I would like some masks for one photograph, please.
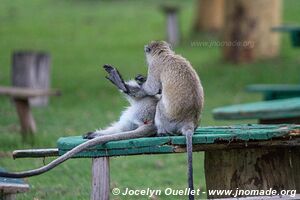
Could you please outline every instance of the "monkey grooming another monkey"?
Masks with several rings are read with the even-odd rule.
[[[144,47],[148,66],[148,73],[145,83],[133,85],[128,83],[123,85],[122,78],[113,76],[107,77],[126,94],[137,100],[143,100],[143,98],[158,95],[161,91],[161,96],[158,101],[156,107],[154,120],[146,123],[142,120],[145,124],[139,123],[135,124],[136,129],[123,132],[119,129],[121,132],[110,134],[104,131],[100,131],[88,134],[86,137],[92,139],[76,147],[45,166],[38,169],[19,173],[4,173],[0,172],[0,176],[9,177],[25,177],[37,175],[46,172],[76,154],[84,150],[89,147],[111,141],[130,139],[134,138],[150,136],[156,131],[158,135],[174,134],[182,134],[186,136],[188,160],[188,184],[190,189],[194,191],[193,180],[192,155],[192,136],[198,124],[204,101],[204,96],[203,89],[197,74],[190,64],[186,59],[172,51],[168,43],[161,41],[155,41]],[[189,193],[189,199],[194,199],[193,195]],[[114,70],[108,69],[115,74]]]
[[[158,95],[152,96],[146,96],[142,98],[138,98],[129,94],[136,92],[140,89],[142,84],[146,81],[146,78],[141,75],[139,75],[133,80],[128,81],[125,83],[122,77],[118,71],[113,67],[109,65],[104,65],[104,69],[108,72],[109,76],[105,77],[112,82],[121,92],[125,94],[125,98],[127,99],[130,104],[130,106],[125,110],[122,113],[119,120],[103,130],[97,130],[94,132],[89,132],[83,137],[87,139],[93,139],[93,138],[109,134],[114,134],[137,129],[137,128],[146,124],[154,124],[154,119],[156,107],[159,97]]]

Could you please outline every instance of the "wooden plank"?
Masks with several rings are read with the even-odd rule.
[[[281,26],[274,27],[270,30],[274,31],[283,32],[287,32],[300,31],[300,26],[287,25],[283,25]]]
[[[193,144],[193,151],[195,152],[213,150],[239,149],[250,148],[291,148],[300,146],[300,138],[291,138],[289,137],[273,139],[274,140],[260,141],[225,141],[223,140],[217,141],[213,144]],[[121,156],[143,154],[151,154],[174,153],[181,153],[186,152],[185,145],[172,145],[174,144],[166,145],[168,144],[160,146],[160,145],[149,147],[142,147],[138,148],[136,147],[121,149],[98,149],[88,150],[76,155],[74,158],[94,157],[105,156]],[[69,150],[61,150],[58,153],[58,149],[30,149],[28,150],[18,150],[13,152],[14,158],[28,158],[49,157],[58,156],[64,154]]]
[[[283,99],[296,97],[300,97],[300,84],[254,84],[246,87],[246,91],[251,92],[255,92],[262,93],[264,96],[264,100]]]
[[[240,104],[229,106],[217,108],[213,110],[213,115],[215,119],[229,120],[244,119],[278,119],[285,118],[300,117],[300,98],[289,98],[291,99],[275,100],[265,101],[252,103]]]
[[[108,157],[105,157],[101,158],[93,158],[92,163],[92,187],[91,200],[109,200],[110,188],[110,174],[109,159]]]
[[[4,194],[2,197],[0,193],[1,200],[15,200],[16,199],[16,195],[14,194]]]
[[[293,139],[289,144],[293,144],[295,146],[299,146],[299,141],[293,143],[295,137],[299,136],[300,130],[300,125],[243,125],[245,126],[215,127],[205,127],[197,129],[193,137],[193,143],[196,148],[196,145],[210,144],[219,143],[215,146],[206,146],[197,150],[208,150],[214,148],[219,145],[220,141],[227,145],[234,144],[237,142],[244,141],[244,144],[236,147],[245,148],[245,140],[247,144],[253,141],[265,141],[269,139],[275,139],[282,140],[282,143],[278,142],[278,146],[282,145],[287,147],[285,138],[289,138]],[[168,136],[166,137],[151,137],[127,140],[109,142],[104,145],[100,145],[90,148],[73,157],[87,157],[108,156],[127,155],[146,154],[169,153],[183,152],[177,150],[183,147],[185,148],[185,136]],[[57,143],[59,151],[59,155],[61,155],[78,145],[86,141],[79,136],[72,137],[60,138]]]
[[[201,127],[197,128],[194,134],[193,139],[194,144],[199,143],[203,144],[208,142],[207,138],[210,137],[209,142],[212,143],[211,138],[220,139],[225,139],[229,137],[237,137],[246,140],[258,138],[269,138],[282,135],[287,134],[292,130],[297,128],[299,126],[293,125],[267,125],[250,124],[246,125],[226,126],[217,126]],[[102,145],[98,145],[89,149],[110,149],[117,148],[140,147],[144,147],[156,145],[161,145],[170,143],[179,144],[185,144],[185,136],[167,136],[165,137],[150,137],[135,139],[119,141],[110,142]],[[62,137],[58,139],[57,144],[59,149],[71,149],[86,141],[82,136],[73,136],[69,137]],[[266,135],[264,137],[260,135]],[[251,138],[248,137],[251,136]]]
[[[48,96],[58,96],[61,94],[59,90],[54,90],[56,89],[51,90],[37,89],[33,89],[21,87],[8,87],[0,86],[0,95],[4,95],[9,96],[14,98],[23,99],[28,99],[29,97]]]
[[[285,190],[296,190],[295,182],[296,178],[293,169],[290,150],[277,148],[273,149],[261,149],[242,149],[244,150],[237,149],[222,151],[216,151],[214,150],[205,152],[205,168],[206,186],[207,190],[236,190],[237,188],[240,190],[268,190],[271,188],[278,191]],[[208,194],[208,198],[230,197],[230,194],[225,194],[221,195],[214,193],[216,194]],[[240,193],[236,196],[245,196],[245,194]],[[297,149],[299,152],[300,148]]]
[[[223,126],[213,127],[202,127],[197,129],[193,138],[193,147],[194,151],[222,150],[226,149],[261,148],[261,147],[272,148],[282,147],[283,148],[291,148],[300,146],[300,125],[254,125]],[[152,137],[118,141],[110,142],[104,145],[101,145],[91,148],[73,157],[89,157],[112,156],[146,154],[177,153],[185,152],[185,138],[182,136],[170,136],[168,137]],[[61,138],[58,140],[59,154],[57,149],[36,149],[18,150],[13,152],[14,158],[27,157],[41,157],[62,155],[71,149],[85,141],[81,136],[75,136],[71,137]]]
[[[300,84],[251,84],[253,85],[249,85],[246,87],[246,91],[251,92],[262,92],[260,93],[269,92],[283,92],[290,93],[288,92],[296,93],[300,94]]]
[[[13,155],[12,153],[14,159],[19,158],[27,158],[46,157],[51,157],[58,156],[58,149],[56,148],[52,148],[48,149],[35,149],[17,150],[13,151]]]

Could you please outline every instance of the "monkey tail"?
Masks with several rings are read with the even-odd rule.
[[[97,137],[87,141],[77,146],[63,155],[54,160],[48,164],[42,167],[32,170],[25,171],[21,172],[9,173],[11,172],[0,172],[0,177],[17,178],[29,177],[39,175],[48,171],[52,169],[62,163],[76,154],[90,147],[112,141],[124,140],[137,138],[146,137],[155,134],[156,130],[155,126],[151,124],[149,125],[145,125],[141,126],[134,130],[125,132],[117,133],[114,134]]]
[[[184,127],[182,131],[183,135],[187,136],[186,137],[186,141],[187,157],[188,171],[187,169],[188,179],[189,194],[189,200],[194,200],[194,196],[191,191],[194,190],[193,172],[193,159],[192,152],[193,154],[192,138],[194,131],[193,129],[189,127],[187,128]]]

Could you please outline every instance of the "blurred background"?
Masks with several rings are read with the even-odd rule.
[[[12,54],[21,51],[46,52],[50,58],[49,70],[50,88],[58,88],[63,96],[51,98],[47,106],[31,108],[38,128],[33,142],[23,142],[17,115],[14,105],[8,98],[0,95],[0,166],[15,171],[34,168],[43,165],[43,159],[30,159],[12,160],[9,153],[15,149],[56,147],[57,138],[64,136],[79,135],[105,126],[117,119],[127,103],[112,84],[104,78],[105,73],[101,66],[107,63],[116,66],[126,80],[140,73],[146,75],[147,71],[143,47],[152,40],[167,40],[173,44],[175,52],[187,58],[199,74],[205,91],[205,107],[200,126],[210,126],[243,123],[250,123],[256,121],[233,121],[229,122],[213,120],[211,112],[213,108],[226,105],[260,100],[262,96],[243,92],[246,85],[256,83],[299,83],[300,60],[299,51],[291,45],[289,35],[271,31],[272,27],[284,24],[300,24],[300,0],[277,0],[257,0],[252,4],[239,0],[219,0],[215,1],[195,0],[180,1],[136,0],[42,0],[0,0],[0,86],[12,86]],[[141,188],[161,189],[169,187],[181,189],[186,187],[186,160],[184,154],[122,157],[111,159],[111,187],[128,188],[136,189]],[[88,199],[91,187],[90,159],[71,160],[43,175],[28,179],[32,189],[27,193],[19,195],[17,199]],[[203,171],[203,153],[194,153],[195,186],[205,190],[205,181]],[[151,199],[176,199],[177,197],[158,196]],[[247,43],[238,44],[239,40]],[[112,199],[127,199],[118,197]],[[44,161],[49,162],[50,157]]]

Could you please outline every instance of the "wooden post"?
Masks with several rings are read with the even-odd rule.
[[[16,194],[3,194],[2,198],[0,194],[0,199],[3,200],[15,200],[16,198]]]
[[[38,89],[49,89],[50,83],[49,73],[50,69],[50,57],[47,53],[33,52],[26,51],[22,52],[14,52],[12,59],[12,86],[23,87]],[[30,105],[35,106],[46,106],[48,103],[48,96],[44,96],[42,97],[38,97],[30,98]]]
[[[109,161],[109,157],[102,157],[98,158],[93,158],[92,161],[92,187],[91,200],[109,200],[110,188],[110,176]]]
[[[291,190],[295,190],[296,186],[294,177],[295,175],[292,169],[291,158],[292,155],[288,149],[271,148],[258,148],[254,149],[237,149],[218,151],[205,151],[205,167],[206,185],[208,190],[214,189],[219,190],[235,190],[239,187],[239,190],[268,190],[271,188],[279,191],[284,189]],[[212,195],[207,198],[214,198],[229,197],[225,195],[221,196]],[[243,196],[242,194],[237,196]]]
[[[175,46],[179,44],[180,40],[180,33],[178,19],[178,9],[180,9],[176,6],[164,5],[162,8],[166,15],[167,19],[166,29],[167,33],[167,41],[173,46]]]
[[[36,131],[36,125],[33,117],[31,111],[28,99],[14,99],[15,104],[19,119],[21,127],[21,131],[23,139],[24,140],[26,140],[28,135],[28,134],[35,133]]]
[[[195,31],[208,32],[218,32],[222,29],[224,21],[224,6],[225,0],[199,0],[197,1],[196,12],[196,18],[194,26]]]
[[[226,1],[225,8],[225,19],[223,33],[223,55],[226,61],[241,63],[251,62],[257,59],[262,59],[275,57],[278,55],[280,43],[279,34],[271,31],[271,28],[280,24],[281,20],[281,0],[239,0]]]
[[[289,148],[290,158],[290,164],[293,171],[293,175],[295,184],[295,188],[298,194],[300,190],[300,173],[299,168],[300,170],[300,148],[291,148],[290,150]],[[259,119],[259,123],[262,124],[300,124],[300,119],[299,117],[296,117],[292,118],[274,119]]]

